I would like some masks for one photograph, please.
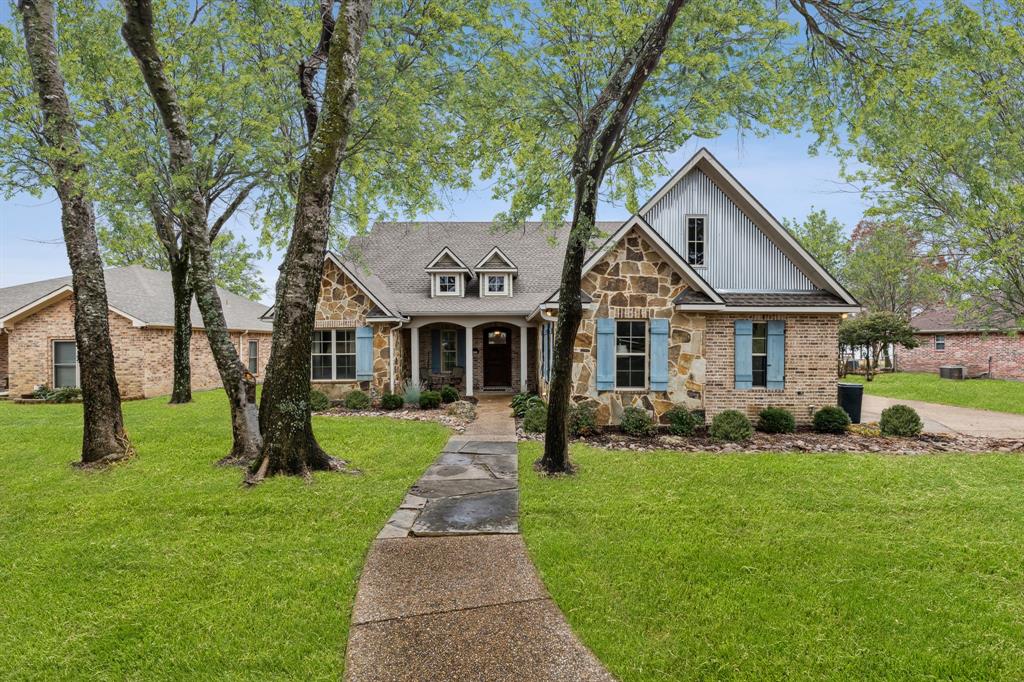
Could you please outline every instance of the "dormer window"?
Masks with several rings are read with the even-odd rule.
[[[446,247],[429,262],[425,269],[431,276],[431,296],[463,296],[465,288],[465,278],[474,276],[471,269],[450,249]]]
[[[461,274],[453,273],[447,274],[434,274],[435,290],[435,295],[440,296],[460,296],[462,292],[460,284],[464,278]]]
[[[486,293],[489,295],[503,295],[507,293],[507,276],[503,274],[490,274],[486,276]]]
[[[494,247],[473,268],[478,277],[480,296],[512,296],[513,280],[519,272],[514,264],[498,247]]]

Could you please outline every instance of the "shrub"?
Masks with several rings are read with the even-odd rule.
[[[571,407],[569,413],[569,423],[568,425],[570,436],[575,437],[583,437],[595,435],[598,431],[596,409],[593,404],[584,402]]]
[[[361,410],[370,408],[371,402],[370,397],[363,391],[357,389],[349,392],[344,399],[344,404],[346,408],[354,410]]]
[[[647,411],[636,407],[628,407],[624,409],[620,422],[623,430],[627,435],[638,437],[645,437],[653,435],[656,430],[655,424]]]
[[[516,417],[523,418],[530,407],[539,404],[543,404],[542,399],[537,395],[529,393],[520,393],[513,397],[511,404],[512,410]]]
[[[713,419],[709,430],[711,437],[717,440],[739,442],[748,440],[753,434],[753,428],[748,418],[741,412],[737,410],[726,410],[717,414]]]
[[[454,387],[447,385],[441,389],[440,395],[442,402],[446,404],[455,402],[459,400],[459,393]]]
[[[381,396],[380,404],[384,410],[396,410],[402,408],[405,402],[403,396],[391,393],[386,393]]]
[[[418,405],[420,401],[421,390],[419,385],[410,382],[407,385],[404,392],[404,402],[409,405]]]
[[[693,434],[700,423],[696,415],[691,411],[680,405],[676,405],[669,409],[664,416],[668,423],[668,427],[671,434],[679,436],[689,436]]]
[[[432,391],[428,390],[423,392],[419,395],[419,404],[422,409],[435,409],[439,407],[441,403],[441,394],[436,391]]]
[[[538,398],[537,401],[533,402],[526,411],[523,418],[523,429],[528,432],[535,433],[541,433],[546,430],[547,416],[547,405]]]
[[[48,399],[51,392],[50,388],[44,384],[34,388],[30,395],[35,399],[44,400]]]
[[[327,395],[317,390],[310,390],[310,401],[311,411],[318,412],[326,410],[330,407],[330,400]]]
[[[757,425],[757,430],[767,433],[793,433],[796,428],[795,418],[791,412],[783,408],[769,407],[764,409],[759,413],[759,417]]]
[[[879,425],[881,434],[887,436],[897,436],[908,437],[920,435],[924,426],[918,414],[911,406],[897,404],[885,409],[881,413]]]
[[[842,434],[846,432],[851,423],[849,417],[844,410],[836,406],[827,406],[818,410],[813,417],[813,427],[816,432],[823,433]]]
[[[79,388],[71,387],[63,387],[50,391],[46,399],[54,403],[68,403],[81,397],[81,391]]]

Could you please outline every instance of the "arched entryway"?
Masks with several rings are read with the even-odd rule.
[[[482,331],[483,351],[483,389],[501,389],[506,390],[512,388],[512,329],[505,325],[489,325],[484,327]]]

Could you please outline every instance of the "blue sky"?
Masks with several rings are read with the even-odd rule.
[[[814,208],[822,208],[852,229],[867,206],[862,198],[841,181],[838,160],[828,155],[812,156],[806,151],[811,138],[782,135],[759,138],[731,133],[712,140],[694,141],[670,157],[670,167],[679,167],[701,146],[707,146],[730,170],[776,217],[801,219]],[[0,202],[0,287],[69,274],[69,270],[61,236],[59,203],[52,194],[39,200],[27,194]],[[415,219],[441,220],[490,220],[504,205],[492,200],[487,186],[480,186],[455,198],[443,209]],[[279,254],[259,264],[267,288],[266,301],[271,296],[279,262]],[[623,207],[605,203],[600,207],[598,218],[605,220],[624,219],[629,216]],[[256,240],[247,224],[233,224],[232,231]]]

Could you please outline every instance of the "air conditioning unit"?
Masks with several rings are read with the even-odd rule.
[[[946,366],[940,366],[939,371],[941,378],[947,379],[962,380],[966,378],[967,374],[967,370],[965,366],[955,365],[948,365]]]

